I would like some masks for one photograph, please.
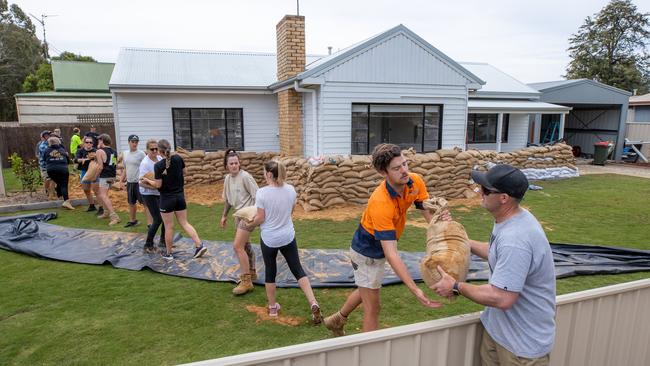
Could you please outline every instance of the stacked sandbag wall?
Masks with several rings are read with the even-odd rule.
[[[273,152],[256,153],[252,152],[240,152],[241,166],[256,178],[259,184],[263,186],[263,162],[276,157],[284,163],[287,168],[287,182],[294,186],[298,194],[298,203],[307,211],[319,210],[348,202],[360,204],[365,204],[371,193],[383,178],[373,169],[370,156],[358,155],[325,157],[322,163],[315,166],[304,158],[290,157],[283,157]],[[507,163],[522,169],[545,169],[561,167],[575,170],[575,159],[572,154],[571,147],[565,144],[558,144],[553,146],[533,147],[507,153],[499,153],[487,150],[475,150],[445,149],[419,155],[412,150],[407,150],[403,152],[409,161],[409,170],[422,176],[430,195],[447,198],[468,198],[474,195],[470,181],[470,170],[475,169],[485,169],[491,163]],[[223,166],[223,152],[186,151],[179,148],[178,154],[182,155],[188,169],[186,180],[187,185],[214,183],[221,181],[226,172]]]

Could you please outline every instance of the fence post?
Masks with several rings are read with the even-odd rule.
[[[0,151],[0,196],[6,196],[5,184],[4,182],[3,171],[1,161],[2,163],[2,154]]]

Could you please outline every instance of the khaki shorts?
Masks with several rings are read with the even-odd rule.
[[[98,178],[99,183],[98,184],[100,188],[110,188],[111,186],[114,182],[115,178]]]
[[[488,366],[510,365],[515,366],[545,366],[549,365],[550,356],[546,355],[538,358],[531,359],[517,356],[494,341],[485,329],[483,329],[482,339],[480,347],[481,366]]]
[[[382,283],[384,276],[386,258],[381,258],[379,259],[367,257],[357,252],[351,248],[350,251],[350,257],[354,271],[355,284],[358,287],[373,289],[377,289],[381,288]]]
[[[256,227],[252,225],[248,225],[248,223],[244,220],[238,217],[235,217],[235,231],[239,230],[240,229],[249,232],[253,232],[255,228]]]

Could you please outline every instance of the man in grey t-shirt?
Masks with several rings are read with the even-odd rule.
[[[124,151],[122,155],[124,166],[124,170],[121,179],[122,182],[126,182],[127,196],[127,200],[129,205],[129,220],[125,226],[126,227],[136,226],[138,223],[136,216],[137,209],[136,204],[139,203],[143,205],[145,209],[145,214],[147,218],[148,224],[152,224],[152,219],[145,206],[139,191],[139,170],[140,164],[146,155],[143,151],[138,150],[139,137],[135,135],[128,136],[129,150]]]
[[[555,276],[553,258],[549,243],[540,224],[530,212],[520,207],[520,203],[528,187],[528,181],[521,171],[509,165],[504,164],[495,166],[487,172],[472,171],[472,180],[481,185],[482,195],[481,205],[494,216],[495,222],[489,243],[470,240],[472,253],[488,260],[491,272],[488,285],[476,285],[457,282],[438,266],[443,278],[431,288],[441,296],[462,295],[475,302],[487,306],[480,318],[484,328],[480,350],[482,365],[548,365],[555,336]]]

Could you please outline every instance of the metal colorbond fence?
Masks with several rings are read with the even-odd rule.
[[[285,366],[355,366],[460,365],[471,366],[480,364],[478,353],[482,329],[478,313],[469,314],[338,338],[193,363],[194,366],[241,365]],[[650,364],[650,279],[636,281],[564,295],[557,296],[557,329],[555,346],[551,356],[551,365],[615,365],[646,366]]]
[[[4,168],[11,167],[8,158],[13,152],[17,152],[23,159],[35,159],[36,142],[40,141],[40,133],[44,130],[53,130],[60,127],[63,137],[63,145],[66,150],[69,150],[70,139],[72,135],[72,130],[76,125],[64,124],[30,124],[0,123],[0,153],[4,159],[0,165]],[[93,123],[92,125],[96,127],[98,133],[108,133],[115,142],[115,132],[113,123]],[[80,127],[82,136],[89,131],[90,123],[81,123],[76,126]]]

